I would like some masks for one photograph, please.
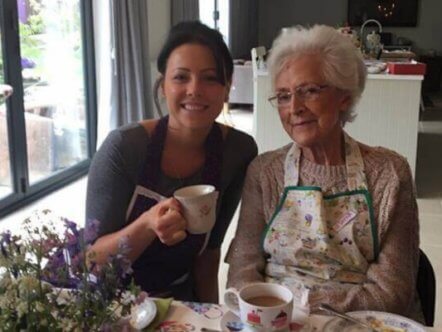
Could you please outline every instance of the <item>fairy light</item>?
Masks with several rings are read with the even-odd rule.
[[[391,18],[393,15],[394,10],[396,6],[396,1],[394,0],[390,0],[389,3],[385,3],[385,1],[381,1],[385,4],[378,4],[377,8],[380,13],[385,17],[383,18]]]

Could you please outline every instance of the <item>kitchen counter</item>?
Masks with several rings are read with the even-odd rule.
[[[410,165],[413,176],[415,173],[419,112],[421,88],[423,76],[417,75],[369,74],[367,79],[366,86],[360,101],[356,106],[356,117],[354,122],[346,124],[345,129],[351,136],[363,143],[373,146],[383,146],[393,150],[406,157]],[[265,70],[259,70],[254,76],[254,122],[253,131],[260,153],[278,148],[292,141],[284,130],[280,122],[277,110],[270,105],[267,99],[271,94],[271,86],[269,77]]]

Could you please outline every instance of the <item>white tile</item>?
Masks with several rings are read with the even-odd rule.
[[[429,134],[442,134],[442,122],[438,121],[421,121],[419,124],[419,131],[422,132]]]
[[[442,216],[442,199],[440,198],[435,198],[433,199],[417,199],[418,203],[419,213],[421,215],[437,215]]]
[[[432,215],[420,213],[420,234],[421,244],[425,245],[438,246],[442,248],[442,214],[437,215],[431,214]]]

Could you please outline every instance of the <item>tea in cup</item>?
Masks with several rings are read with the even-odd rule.
[[[293,294],[289,289],[279,284],[265,283],[253,283],[244,287],[239,291],[234,288],[229,288],[224,295],[224,301],[228,308],[238,316],[244,324],[254,331],[285,331],[289,329],[289,325],[291,321],[293,308]]]
[[[187,229],[189,233],[196,234],[201,234],[208,233],[214,226],[216,219],[216,211],[217,201],[219,194],[212,185],[193,185],[191,186],[184,187],[175,191],[173,195],[180,203],[183,209],[183,215],[187,222]]]

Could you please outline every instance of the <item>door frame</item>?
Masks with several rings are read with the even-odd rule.
[[[13,86],[14,92],[6,101],[8,137],[10,161],[10,167],[13,193],[0,200],[0,218],[76,180],[88,173],[90,163],[96,149],[97,123],[96,83],[93,25],[92,0],[80,0],[81,20],[83,46],[84,78],[86,109],[87,159],[67,168],[31,185],[29,181],[27,155],[23,92],[23,82],[21,72],[21,63],[17,0],[1,0],[0,5],[0,20],[2,35],[2,54],[3,58],[5,83]]]

